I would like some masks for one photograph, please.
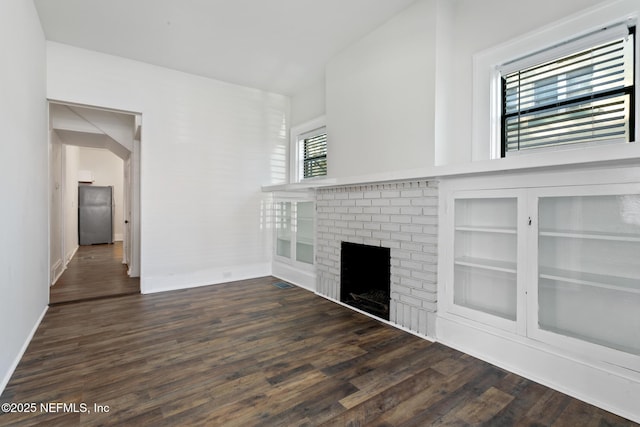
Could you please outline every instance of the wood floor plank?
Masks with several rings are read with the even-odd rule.
[[[119,241],[111,244],[80,246],[73,257],[69,262],[65,271],[50,289],[50,304],[57,304],[67,303],[82,300],[87,300],[140,293],[140,279],[128,277],[126,264],[122,264],[123,250],[123,243]]]
[[[540,420],[541,424],[551,425],[555,422],[570,402],[571,398],[554,390],[546,390],[546,391],[537,402],[531,407],[527,413],[527,417],[530,419]]]
[[[358,392],[351,394],[340,401],[343,406],[350,408],[368,399],[373,395],[393,386],[422,371],[429,368],[429,365],[424,363],[425,360],[429,360],[428,353],[434,353],[434,361],[438,361],[441,353],[437,351],[441,346],[435,345],[432,352],[427,351],[432,344],[427,342],[416,342],[417,349],[410,346],[402,347],[408,350],[406,353],[389,357],[389,352],[380,358],[386,362],[377,369],[371,370],[360,376],[354,378],[350,381],[359,388]]]
[[[520,419],[520,422],[527,419],[527,412],[541,399],[548,389],[540,384],[529,381],[517,375],[510,373],[501,381],[495,385],[496,388],[519,398],[514,400],[499,412],[490,420],[492,425],[499,427],[504,427],[516,425]]]
[[[426,416],[436,420],[448,412],[449,407],[466,398],[469,393],[463,394],[463,388],[476,378],[485,375],[485,367],[480,364],[471,364],[468,368],[448,376],[441,375],[441,380],[430,384],[383,413],[372,421],[371,425],[399,425],[416,421],[418,426]],[[429,425],[427,422],[422,425]]]
[[[402,413],[406,414],[410,413],[411,409],[407,403],[413,401],[414,405],[423,409],[426,401],[426,394],[434,395],[440,392],[437,385],[443,381],[443,375],[431,369],[427,368],[402,382],[388,388],[337,416],[322,425],[325,426],[359,426],[368,425],[374,420],[384,414],[402,405]]]
[[[472,400],[465,405],[455,414],[455,418],[465,423],[472,425],[478,425],[487,423],[491,419],[515,398],[511,395],[503,392],[494,387],[491,387],[475,399]]]
[[[365,426],[485,425],[498,426],[528,425],[545,426],[604,425],[629,426],[638,425],[437,343],[429,342],[331,302],[300,288],[280,289],[272,285],[280,279],[267,277],[192,289],[148,295],[134,295],[51,306],[1,397],[0,402],[54,402],[99,404],[110,407],[107,413],[0,413],[0,426],[62,425],[67,426],[119,425],[294,426]]]

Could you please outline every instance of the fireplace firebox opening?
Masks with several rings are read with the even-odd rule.
[[[347,242],[341,242],[341,251],[340,296],[340,301],[385,320],[389,320],[390,290],[390,248],[359,244]]]

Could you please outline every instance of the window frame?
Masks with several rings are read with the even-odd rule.
[[[635,22],[626,22],[604,28],[596,32],[570,40],[561,43],[515,60],[498,67],[500,82],[500,157],[508,157],[516,155],[528,154],[532,152],[551,151],[576,147],[581,147],[610,144],[626,143],[635,142],[635,119],[636,115],[635,94],[637,87],[637,46]],[[506,77],[520,71],[528,71],[540,64],[548,63],[561,62],[575,54],[629,36],[633,37],[631,71],[633,80],[630,86],[625,86],[621,89],[610,90],[609,93],[617,93],[621,96],[628,96],[628,137],[621,137],[605,139],[601,138],[581,142],[556,144],[552,143],[538,147],[507,151],[506,123],[508,118],[514,116],[514,112],[508,113],[504,105],[506,94]],[[549,105],[540,107],[539,113],[556,110],[558,105]],[[593,103],[606,98],[596,97],[591,99]],[[570,103],[574,103],[581,98],[577,96]],[[535,89],[533,102],[535,103]]]
[[[327,133],[326,128],[326,120],[324,115],[291,128],[290,133],[290,183],[296,183],[307,182],[320,179],[324,179],[328,175],[321,175],[313,177],[304,178],[304,150],[303,143],[304,139],[314,135],[317,130],[317,135],[323,133]],[[327,139],[327,153],[329,144]]]
[[[298,138],[298,147],[300,160],[300,165],[299,180],[305,180],[326,176],[326,158],[327,138],[326,125],[300,135]],[[324,173],[322,173],[322,166],[319,166],[320,170],[319,173],[313,173],[316,167],[318,162],[322,162],[324,159]],[[308,155],[308,152],[315,153],[319,150],[325,152],[318,155]],[[321,137],[320,143],[316,140]],[[308,171],[312,172],[306,177]]]
[[[547,25],[537,30],[504,42],[473,54],[471,160],[476,161],[501,159],[502,136],[501,131],[501,84],[500,67],[518,58],[526,57],[558,45],[558,41],[574,40],[596,32],[606,27],[622,23],[638,28],[640,13],[640,6],[636,0],[620,0],[613,3],[605,2]],[[635,54],[635,96],[633,101],[635,106],[634,131],[636,142],[640,137],[640,43],[636,39]],[[554,152],[570,150],[565,147],[560,149],[537,152],[538,161],[555,162],[558,157]],[[585,160],[591,158],[598,159],[602,152],[594,147],[593,152],[588,149],[581,152],[580,157]],[[569,159],[565,154],[560,158]],[[624,152],[616,149],[617,154]],[[529,157],[535,152],[528,152]],[[618,144],[621,146],[630,144]]]

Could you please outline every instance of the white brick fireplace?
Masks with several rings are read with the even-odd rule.
[[[435,316],[437,300],[438,189],[436,181],[408,181],[393,183],[321,188],[316,191],[317,211],[316,252],[317,292],[338,302],[340,298],[340,261],[341,241],[390,248],[391,258],[390,299],[390,322],[424,336],[435,336]]]

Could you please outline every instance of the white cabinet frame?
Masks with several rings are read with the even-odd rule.
[[[497,170],[489,173],[444,178],[440,181],[438,287],[438,310],[436,322],[436,337],[439,342],[542,384],[640,423],[638,400],[640,394],[640,357],[548,331],[536,331],[538,302],[537,298],[538,254],[537,249],[538,227],[537,198],[553,194],[568,195],[611,193],[640,194],[640,169],[636,158],[613,165],[600,163],[529,169],[518,171]],[[519,197],[518,208],[518,291],[520,296],[516,321],[506,324],[474,311],[457,310],[453,303],[454,224],[455,197],[498,197],[507,195]],[[624,277],[636,277],[635,270],[631,269],[632,274]],[[527,224],[531,215],[531,227]],[[523,298],[524,306],[519,303]]]
[[[447,234],[446,240],[452,243],[450,251],[451,262],[447,262],[447,270],[444,277],[446,291],[445,296],[448,311],[465,318],[516,333],[524,332],[524,322],[520,317],[525,313],[524,282],[525,272],[522,266],[527,265],[524,258],[525,252],[525,246],[522,238],[524,225],[526,221],[525,214],[523,190],[487,190],[457,191],[452,193],[447,201],[447,207],[450,211],[445,217],[450,224],[446,224],[444,229]],[[516,319],[512,320],[461,305],[455,303],[454,287],[456,278],[455,273],[455,265],[501,272],[508,275],[513,274],[515,278],[516,294]],[[489,202],[493,199],[514,199],[516,203],[516,211],[512,226],[506,227],[496,224],[492,226],[470,226],[466,224],[456,224],[456,201],[472,200],[485,199]],[[476,260],[460,258],[455,256],[456,232],[463,232],[502,236],[512,236],[516,240],[515,251],[515,262],[508,262],[498,259],[494,259],[489,255]]]
[[[539,327],[539,261],[538,257],[539,231],[538,207],[540,198],[549,197],[596,196],[640,194],[640,183],[600,184],[549,186],[522,188],[486,189],[480,188],[468,190],[460,189],[456,186],[449,188],[445,187],[446,195],[442,225],[442,241],[446,243],[442,249],[442,255],[445,260],[441,275],[444,293],[441,297],[441,306],[445,312],[441,316],[453,315],[470,324],[483,325],[511,334],[517,340],[532,340],[549,345],[572,357],[590,361],[617,371],[625,372],[640,379],[640,356],[545,329]],[[517,259],[515,267],[494,262],[494,266],[485,267],[506,271],[515,268],[517,288],[516,319],[512,320],[455,303],[454,283],[455,279],[455,265],[460,264],[474,266],[474,260],[456,258],[456,231],[467,230],[473,232],[481,232],[479,228],[456,224],[456,201],[472,199],[504,199],[512,198],[517,200],[516,227],[511,229],[496,224],[484,231],[498,235],[502,233],[515,233],[517,240]],[[640,242],[640,236],[613,238]],[[605,237],[599,236],[587,236],[592,239]],[[485,264],[491,264],[486,260]]]
[[[317,249],[315,240],[316,230],[316,223],[315,198],[313,194],[280,192],[274,195],[273,204],[273,215],[272,219],[273,227],[273,251],[272,274],[280,278],[312,291],[315,291],[316,282],[315,254]],[[311,244],[313,248],[313,253],[312,255],[313,263],[311,264],[297,260],[297,243],[299,243],[296,228],[296,204],[303,203],[313,203],[312,237],[314,240]],[[291,251],[288,257],[278,255],[277,251],[278,239],[278,210],[277,203],[291,203],[291,222],[292,228],[290,238]]]
[[[640,373],[640,356],[558,333],[542,329],[539,325],[539,291],[540,263],[538,257],[540,232],[538,213],[539,199],[547,197],[607,196],[613,195],[640,194],[640,184],[609,184],[603,185],[570,186],[536,189],[529,190],[527,203],[532,214],[532,225],[527,235],[528,245],[527,251],[530,255],[527,281],[528,285],[527,324],[526,333],[528,337],[565,349],[570,349],[570,351],[578,355],[587,355],[591,358],[610,365],[624,367]],[[587,238],[605,240],[605,236],[585,233]],[[586,281],[576,278],[572,280],[579,286]],[[630,241],[638,241],[635,237],[629,236]],[[604,283],[601,288],[608,287]],[[589,286],[599,286],[595,283]]]

